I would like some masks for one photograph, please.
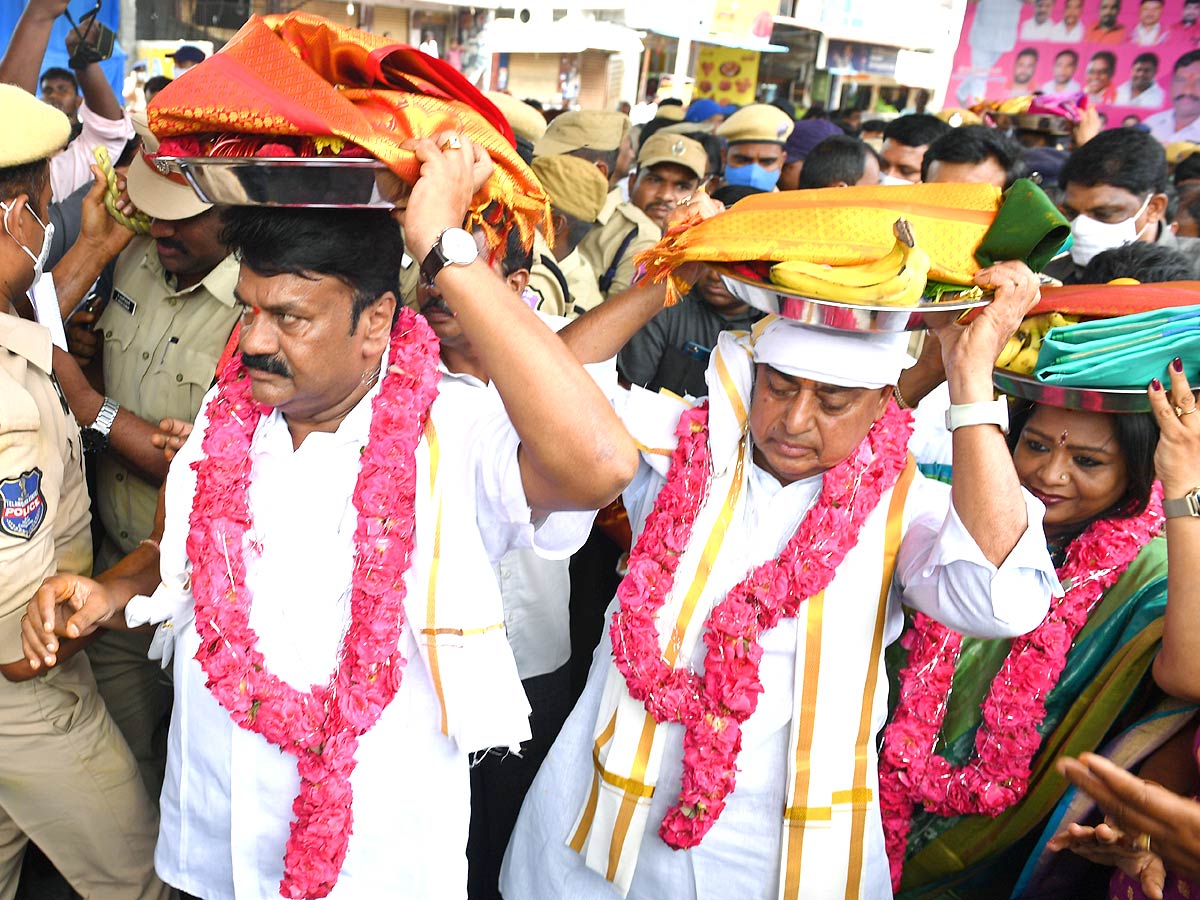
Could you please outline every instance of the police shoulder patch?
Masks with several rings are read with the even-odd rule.
[[[16,477],[0,480],[0,532],[22,540],[31,540],[46,519],[47,507],[41,484],[42,474],[41,469],[33,468]]]

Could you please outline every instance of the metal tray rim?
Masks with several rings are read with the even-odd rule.
[[[1087,388],[1047,384],[1030,376],[997,367],[993,372],[993,384],[1000,391],[1010,396],[1061,408],[1114,413],[1150,412],[1149,400],[1144,389],[1130,388]]]

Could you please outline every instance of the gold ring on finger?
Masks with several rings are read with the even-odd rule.
[[[462,150],[462,143],[457,132],[449,135],[440,147],[441,150]]]
[[[1134,842],[1134,848],[1141,852],[1149,852],[1150,850],[1151,837],[1148,833],[1144,832],[1137,836]]]
[[[1177,416],[1181,417],[1192,414],[1197,412],[1197,407],[1193,406],[1192,408],[1183,411],[1180,407],[1176,407]]]

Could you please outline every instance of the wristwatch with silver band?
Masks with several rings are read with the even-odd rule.
[[[105,397],[102,405],[95,419],[91,425],[81,429],[81,438],[84,452],[100,452],[106,449],[109,443],[109,434],[118,412],[119,406],[112,398]]]

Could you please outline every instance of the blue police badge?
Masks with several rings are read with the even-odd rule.
[[[30,540],[37,532],[44,521],[47,510],[46,500],[41,488],[42,471],[35,467],[15,478],[0,480],[0,532],[19,539]]]

